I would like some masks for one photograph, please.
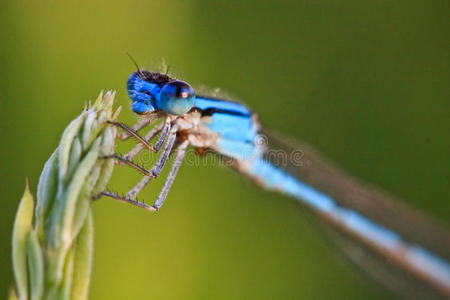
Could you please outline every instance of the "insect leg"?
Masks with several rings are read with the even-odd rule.
[[[124,156],[126,159],[131,160],[140,152],[146,147],[141,143],[138,143],[137,145],[126,154]],[[148,132],[144,138],[146,141],[150,141],[152,138],[162,130],[165,124],[163,121],[162,123],[161,123],[157,125]],[[156,147],[157,146],[153,147],[156,148]]]
[[[152,173],[145,168],[128,159],[117,154],[113,154],[105,157],[106,158],[113,158],[117,160],[121,163],[126,164],[130,166],[138,171],[144,175],[151,177],[155,177]]]
[[[160,210],[159,209],[163,204],[172,185],[180,166],[185,154],[187,147],[190,143],[186,140],[181,144],[177,147],[177,153],[169,174],[160,193],[152,207],[156,210]]]
[[[155,144],[154,148],[156,152],[158,152],[164,143],[164,142],[166,139],[170,130],[171,126],[170,118],[167,118],[162,129],[161,135],[160,136]]]
[[[149,174],[142,178],[140,182],[132,189],[128,192],[126,198],[132,199],[136,197],[136,196],[146,185],[151,179],[158,176],[165,164],[171,152],[176,140],[177,126],[173,126],[172,129],[168,135],[167,143],[165,145],[163,151],[155,165],[154,165],[150,171],[148,171]]]
[[[142,137],[134,130],[130,128],[126,125],[125,124],[113,121],[109,121],[107,122],[111,124],[120,127],[124,130],[131,136],[132,136],[138,140],[145,147],[150,150],[154,152],[158,152],[167,136],[167,134],[170,129],[171,123],[170,125],[170,120],[171,119],[167,118],[163,126],[162,133],[157,142],[154,148],[146,139]]]
[[[131,128],[135,133],[146,126],[153,121],[149,118],[142,118]],[[127,131],[126,131],[121,134],[118,134],[117,137],[121,140],[127,140],[132,135]]]
[[[107,191],[103,191],[93,200],[95,200],[99,199],[101,196],[105,196],[121,201],[146,209],[151,211],[155,211],[155,208],[146,204],[135,200],[129,199],[120,195]]]

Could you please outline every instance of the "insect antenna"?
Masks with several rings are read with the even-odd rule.
[[[140,72],[140,69],[135,59],[127,52],[126,53],[127,55],[132,61],[136,67],[138,72]]]
[[[169,71],[171,67],[171,65],[169,64],[166,69],[165,74],[166,75],[168,75]]]

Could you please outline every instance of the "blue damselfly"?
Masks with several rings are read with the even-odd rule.
[[[124,196],[105,191],[101,194],[153,211],[160,209],[172,185],[188,146],[211,151],[229,160],[234,168],[251,179],[258,185],[266,189],[278,191],[296,199],[336,228],[344,238],[338,238],[350,253],[354,242],[381,259],[374,261],[368,256],[353,255],[352,259],[365,267],[370,272],[385,264],[392,265],[403,272],[413,284],[406,286],[392,282],[389,277],[393,272],[387,271],[378,279],[413,296],[424,290],[416,287],[423,285],[443,296],[450,296],[450,266],[447,261],[450,256],[450,236],[446,231],[412,210],[404,206],[386,193],[362,183],[335,166],[307,144],[277,135],[263,128],[258,121],[255,114],[243,105],[235,102],[198,95],[188,83],[173,78],[166,74],[137,69],[128,79],[127,90],[132,102],[132,110],[141,116],[139,122],[131,128],[122,123],[111,122],[125,130],[120,139],[136,138],[140,143],[124,156],[116,154],[110,157],[134,168],[144,175],[141,181]],[[170,172],[158,197],[152,206],[136,201],[136,195],[154,178],[158,176],[172,153],[176,153]],[[131,160],[143,149],[161,153],[153,167],[148,169]],[[162,120],[143,137],[137,132],[154,123],[157,119]],[[281,148],[289,159],[280,159],[277,152]],[[160,134],[154,145],[150,144],[150,140]]]

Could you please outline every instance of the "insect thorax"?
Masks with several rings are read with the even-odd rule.
[[[160,88],[169,82],[176,80],[165,74],[157,72],[153,72],[145,70],[140,70],[136,72],[142,80],[152,83],[156,83]]]

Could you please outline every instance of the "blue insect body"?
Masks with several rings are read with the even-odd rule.
[[[195,96],[195,91],[190,85],[185,82],[178,80],[170,80],[167,75],[142,71],[137,71],[130,76],[127,83],[127,88],[128,94],[133,103],[132,107],[133,111],[139,114],[144,114],[153,112],[157,110],[164,111],[173,115],[181,115],[186,113],[194,106]],[[156,79],[151,79],[153,75]],[[154,80],[153,82],[149,82],[149,80]]]
[[[131,75],[128,80],[127,87],[128,94],[130,98],[133,102],[132,108],[135,113],[142,114],[152,112],[156,110],[155,103],[155,97],[159,95],[160,91],[160,87],[158,85],[150,83],[146,81],[141,79],[137,72]]]
[[[174,79],[165,74],[139,70],[129,77],[127,85],[128,95],[133,102],[131,110],[142,115],[144,120],[131,129],[122,124],[116,123],[128,132],[122,138],[133,136],[142,142],[124,157],[114,156],[123,163],[129,164],[146,176],[124,197],[105,192],[105,195],[152,210],[159,209],[167,195],[183,158],[186,147],[190,145],[200,148],[207,148],[232,159],[237,170],[252,179],[266,189],[278,191],[293,197],[307,206],[330,222],[411,273],[444,294],[450,296],[450,266],[446,260],[406,240],[396,232],[369,219],[358,212],[343,206],[339,203],[340,198],[353,198],[357,207],[357,201],[373,200],[384,198],[367,190],[357,195],[349,193],[348,189],[360,190],[359,185],[350,179],[342,184],[335,184],[334,191],[329,186],[347,176],[333,171],[321,173],[323,178],[302,175],[296,176],[265,157],[267,150],[266,145],[257,143],[261,136],[261,127],[249,109],[238,103],[196,95],[189,83]],[[158,175],[173,149],[178,150],[170,173],[158,198],[153,206],[148,206],[133,199],[150,180]],[[150,171],[130,161],[137,153],[146,147],[153,151],[159,151],[165,141],[165,145],[158,161]],[[144,138],[138,136],[137,131],[149,124],[155,114],[166,120]],[[161,134],[154,147],[148,141],[160,131]],[[438,242],[449,245],[449,236],[443,234]],[[327,194],[312,186],[322,186],[332,194]]]

